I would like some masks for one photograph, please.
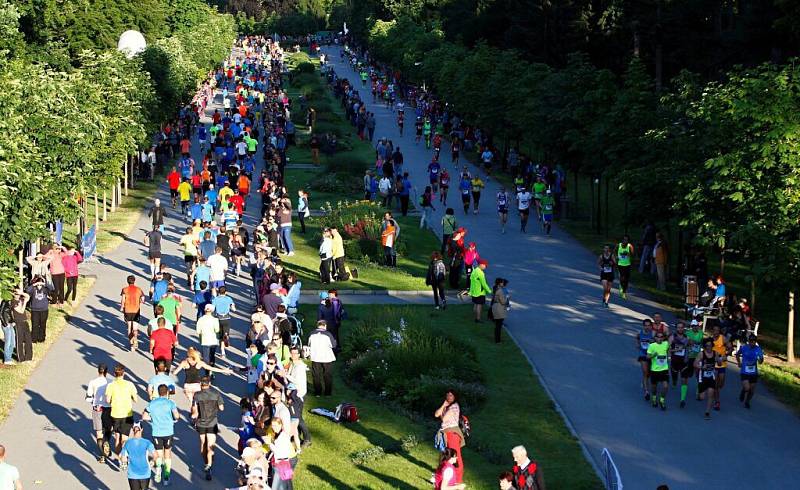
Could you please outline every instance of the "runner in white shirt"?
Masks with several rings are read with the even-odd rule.
[[[212,256],[207,259],[206,264],[211,270],[210,277],[211,282],[210,286],[214,295],[215,295],[218,288],[225,285],[225,279],[228,268],[228,261],[222,254],[222,250],[220,247],[216,247],[215,252]]]
[[[497,194],[496,199],[497,206],[497,210],[500,221],[502,233],[505,234],[505,226],[507,221],[508,215],[508,211],[510,198],[504,186],[503,186]]]
[[[111,454],[110,440],[112,429],[112,420],[110,414],[111,407],[106,398],[106,388],[110,380],[107,375],[107,365],[100,363],[97,368],[98,376],[90,381],[87,386],[85,399],[91,405],[92,415],[92,426],[96,436],[96,441],[99,452],[98,462],[105,463],[105,458]]]
[[[521,232],[525,234],[531,204],[533,197],[531,193],[526,188],[524,191],[517,194],[518,209],[520,214],[521,226]]]

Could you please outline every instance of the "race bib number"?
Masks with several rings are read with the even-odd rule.
[[[684,349],[679,349],[681,350],[677,350],[674,352],[674,356],[679,357],[684,357],[686,353],[686,350]]]
[[[663,368],[667,367],[667,357],[665,356],[657,356],[656,359],[656,366],[659,367]]]
[[[715,370],[713,369],[704,369],[702,372],[703,379],[704,378],[706,378],[710,379],[715,377]]]
[[[757,368],[755,364],[753,365],[747,365],[743,366],[743,373],[746,374],[755,374],[757,370]]]
[[[643,350],[647,350],[649,346],[649,342],[645,341],[641,341],[640,344],[640,348]]]
[[[606,273],[610,273],[614,270],[609,266],[604,266],[603,268],[603,272]]]

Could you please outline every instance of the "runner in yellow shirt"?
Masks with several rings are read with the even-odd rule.
[[[115,434],[115,453],[118,457],[123,445],[128,439],[133,423],[133,405],[137,398],[137,392],[133,383],[124,379],[125,367],[120,364],[116,364],[114,371],[115,380],[106,386],[106,400],[111,406],[110,414],[112,419],[112,427]],[[124,470],[124,463],[122,463],[120,468]]]
[[[188,216],[189,207],[191,198],[192,191],[192,187],[188,179],[184,179],[179,185],[177,189],[181,203],[181,211],[184,217]]]

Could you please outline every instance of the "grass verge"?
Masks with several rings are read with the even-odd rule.
[[[5,420],[16,401],[19,394],[26,384],[31,374],[47,353],[50,348],[58,339],[68,323],[70,314],[75,310],[90,291],[94,283],[94,278],[81,278],[78,283],[76,301],[61,309],[51,306],[50,309],[47,330],[46,342],[33,344],[33,361],[10,366],[3,366],[0,370],[0,422]]]
[[[485,370],[486,403],[469,414],[473,434],[464,450],[467,488],[496,488],[496,476],[513,465],[509,449],[518,444],[525,444],[535,459],[541,463],[548,486],[555,488],[586,489],[600,488],[601,484],[545,392],[533,374],[530,366],[515,344],[508,339],[498,345],[493,343],[491,325],[472,323],[468,306],[455,305],[440,313],[427,306],[404,306],[352,305],[346,307],[350,318],[343,324],[345,330],[360,320],[375,314],[377,309],[391,308],[408,322],[422,324],[440,334],[456,338],[474,348],[479,365]],[[438,407],[430,407],[430,414],[409,414],[390,402],[378,400],[357,388],[347,386],[341,376],[341,366],[337,366],[335,396],[328,399],[309,396],[306,404],[312,408],[320,406],[331,409],[344,400],[358,405],[361,420],[358,424],[342,425],[311,415],[309,422],[315,440],[313,446],[303,453],[296,481],[300,488],[397,488],[406,489],[429,488],[426,482],[437,462],[437,455],[431,444],[437,425],[431,413]],[[401,438],[415,435],[420,443],[409,451],[403,451]],[[304,313],[309,320],[315,317],[315,306],[304,306]],[[330,459],[331,452],[351,457]],[[502,359],[503,369],[495,369],[498,359]],[[384,457],[376,447],[383,448]]]

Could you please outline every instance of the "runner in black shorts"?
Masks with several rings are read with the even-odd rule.
[[[611,294],[611,290],[614,280],[614,270],[616,266],[616,262],[609,246],[605,245],[601,254],[598,258],[597,263],[600,270],[600,278],[603,289],[603,293],[602,300],[603,306],[608,307]]]
[[[681,377],[681,397],[680,408],[684,408],[688,382],[688,378],[693,374],[694,370],[689,357],[689,346],[690,340],[686,334],[686,330],[685,322],[679,321],[676,326],[676,331],[669,338],[671,359],[670,372],[673,386],[676,386],[678,377]]]
[[[201,380],[201,391],[194,396],[191,415],[196,425],[199,434],[201,454],[204,460],[205,466],[205,476],[206,480],[212,480],[211,470],[218,429],[218,415],[224,408],[223,400],[220,394],[216,391],[210,389],[211,383],[209,376],[204,376]]]
[[[706,404],[705,419],[710,420],[711,416],[710,414],[716,388],[716,365],[719,357],[713,349],[713,341],[708,338],[703,341],[703,349],[697,357],[694,366],[697,371],[698,377],[698,392],[700,399],[706,399]]]

